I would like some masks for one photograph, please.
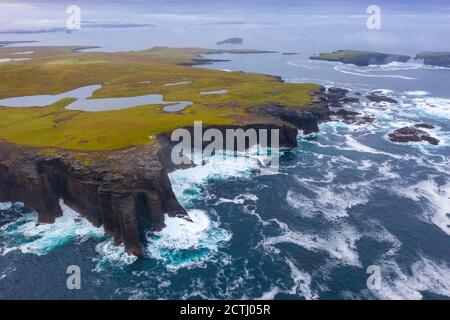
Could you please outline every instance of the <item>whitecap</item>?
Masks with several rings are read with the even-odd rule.
[[[424,209],[424,217],[426,221],[435,225],[450,236],[450,181],[442,185],[438,185],[434,179],[430,178],[430,179],[421,181],[412,186],[399,188],[397,187],[393,188],[393,191],[400,195],[411,199],[421,204]]]
[[[313,197],[308,197],[300,193],[290,190],[288,192],[286,198],[287,203],[298,212],[301,216],[310,218],[319,214],[323,215],[326,219],[333,220],[348,216],[348,210],[357,205],[368,203],[368,191],[364,188],[352,189],[352,185],[338,185],[334,187],[330,186],[321,187],[311,183],[305,184],[303,180],[303,185],[313,192]]]
[[[395,172],[393,172],[393,168],[389,161],[385,161],[380,165],[377,167],[378,171],[381,176],[381,179],[378,180],[384,180],[399,179],[401,178],[399,174]]]
[[[294,283],[293,287],[286,293],[295,295],[299,295],[307,300],[315,300],[319,298],[319,295],[311,289],[312,279],[311,275],[297,268],[297,267],[292,260],[286,258],[286,261],[290,268],[291,272],[291,277]]]
[[[383,254],[383,258],[394,256],[398,253],[400,249],[402,244],[400,240],[394,235],[385,228],[380,222],[375,220],[369,221],[370,231],[365,233],[364,236],[368,237],[378,242],[383,243],[390,245],[390,248]]]
[[[416,80],[416,78],[398,75],[378,74],[371,74],[368,72],[373,72],[378,70],[368,69],[356,68],[352,64],[350,68],[349,66],[351,65],[340,64],[336,66],[333,69],[342,73],[359,76],[365,77],[380,78],[393,78],[405,80]],[[383,71],[392,71],[390,70],[386,70],[386,69]]]
[[[101,238],[105,235],[103,227],[96,228],[90,222],[68,206],[61,199],[59,203],[63,212],[62,216],[55,219],[55,222],[51,224],[37,224],[37,213],[27,214],[15,221],[1,227],[1,230],[11,237],[3,254],[12,250],[19,250],[24,253],[30,253],[38,255],[44,255],[55,249],[66,245],[73,241],[82,241],[88,238]]]
[[[274,300],[275,296],[280,293],[280,288],[276,286],[272,286],[271,289],[263,293],[260,297],[255,299],[256,300]]]
[[[398,155],[385,152],[372,148],[361,143],[351,136],[350,135],[346,135],[344,136],[346,140],[345,142],[348,147],[350,147],[350,150],[359,152],[364,153],[368,153],[384,155],[394,158],[399,159],[401,159],[401,156],[398,156]]]
[[[202,266],[204,262],[209,260],[218,250],[220,246],[228,242],[231,238],[231,233],[224,229],[220,228],[219,223],[212,220],[207,213],[201,210],[193,209],[188,211],[191,221],[181,217],[173,217],[165,216],[165,228],[158,232],[151,232],[147,233],[147,238],[148,244],[145,250],[147,255],[153,258],[164,262],[165,267],[170,271],[177,270],[181,268],[189,268]]]
[[[237,196],[233,199],[219,198],[215,204],[216,205],[223,203],[230,203],[239,204],[243,204],[247,201],[257,202],[258,198],[256,195],[247,193],[245,193]]]
[[[99,256],[93,259],[98,263],[93,271],[99,272],[111,265],[115,267],[121,268],[134,263],[138,258],[134,255],[126,252],[125,246],[123,244],[119,245],[115,245],[113,238],[108,239],[99,243],[95,246],[95,250]]]
[[[258,158],[240,156],[236,157],[225,157],[221,152],[215,155],[208,158],[204,164],[189,168],[176,170],[170,173],[169,176],[172,184],[172,188],[177,198],[183,206],[188,206],[198,198],[202,198],[205,196],[203,192],[204,187],[212,180],[223,180],[235,177],[250,177],[252,171],[259,169]]]
[[[11,202],[8,202],[4,203],[0,203],[0,211],[3,211],[8,210],[12,207],[12,203]]]
[[[416,90],[412,91],[406,91],[403,93],[409,96],[413,96],[416,97],[421,96],[419,97],[430,95],[430,92],[426,91]]]
[[[361,266],[356,246],[356,242],[360,239],[361,236],[354,227],[346,224],[342,224],[335,229],[328,231],[324,236],[317,233],[307,233],[290,230],[286,224],[275,219],[272,220],[276,221],[282,230],[281,235],[269,237],[262,241],[262,247],[271,252],[279,253],[279,251],[276,247],[277,244],[286,243],[292,243],[313,252],[320,251],[326,252],[330,257],[345,265],[357,266]]]
[[[447,276],[450,274],[450,269],[448,265],[442,263],[438,263],[424,257],[421,257],[407,269],[411,270],[407,274],[401,269],[395,261],[385,261],[381,262],[381,271],[382,279],[380,288],[370,290],[370,293],[380,299],[391,300],[416,300],[423,299],[423,292],[429,292],[443,296],[450,297],[450,277]]]
[[[424,98],[417,98],[412,101],[416,107],[420,109],[421,111],[433,116],[445,119],[450,119],[450,99],[434,97],[426,97]]]

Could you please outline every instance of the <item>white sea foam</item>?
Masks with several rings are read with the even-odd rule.
[[[354,138],[350,135],[345,135],[345,141],[346,145],[350,148],[346,148],[336,147],[337,149],[346,150],[350,150],[359,152],[363,153],[367,153],[385,155],[393,158],[400,159],[401,159],[401,156],[381,151],[378,150],[365,145],[361,143]]]
[[[427,97],[423,98],[419,98],[413,99],[414,105],[422,111],[432,116],[446,119],[450,119],[450,99],[434,97]]]
[[[104,236],[104,229],[95,227],[88,221],[66,205],[60,199],[60,205],[63,212],[63,216],[56,218],[54,224],[41,224],[37,225],[37,214],[33,213],[25,215],[16,221],[3,226],[1,230],[5,232],[12,238],[12,242],[8,243],[8,247],[4,253],[13,250],[19,250],[25,253],[30,253],[38,255],[44,255],[57,248],[65,245],[73,241],[82,241],[88,238],[100,238]]]
[[[12,203],[11,202],[7,202],[5,203],[0,203],[0,210],[8,210],[12,207]]]
[[[97,244],[94,250],[100,255],[93,260],[97,262],[97,264],[94,271],[100,271],[104,270],[107,266],[111,265],[115,267],[123,267],[133,263],[138,259],[135,255],[127,253],[123,244],[119,245],[114,245],[114,239],[110,238],[106,240]]]
[[[257,196],[253,194],[245,193],[246,194],[241,194],[237,196],[233,199],[219,198],[217,202],[214,204],[217,205],[223,203],[230,203],[239,204],[243,204],[247,201],[257,202],[258,198]]]
[[[370,226],[370,231],[365,233],[364,236],[368,237],[375,240],[375,241],[388,244],[391,247],[383,254],[383,258],[393,256],[397,254],[400,249],[402,244],[398,238],[387,230],[379,221],[372,220],[368,222]]]
[[[272,286],[271,289],[263,293],[260,298],[254,299],[257,300],[274,300],[275,296],[280,293],[280,288],[276,286]]]
[[[223,245],[231,239],[231,233],[224,229],[220,228],[219,223],[211,220],[207,213],[198,209],[193,209],[188,212],[189,216],[192,221],[179,217],[173,217],[165,216],[165,221],[166,227],[158,232],[149,232],[147,235],[148,244],[146,248],[146,253],[151,257],[163,261],[168,270],[176,270],[180,268],[188,268],[196,266],[201,266],[203,262],[207,260],[218,251],[219,246]]]
[[[251,157],[228,157],[224,159],[223,154],[219,153],[207,159],[205,164],[186,169],[175,170],[168,175],[172,183],[172,187],[178,200],[184,205],[189,205],[197,197],[204,197],[203,188],[210,180],[223,180],[235,177],[249,177],[252,171],[259,169],[258,159]]]
[[[312,278],[309,274],[297,268],[297,267],[292,260],[286,258],[286,261],[290,268],[291,272],[291,276],[294,283],[293,287],[287,293],[303,296],[306,300],[314,300],[319,298],[318,294],[311,289]]]
[[[258,298],[255,300],[271,300],[275,299],[278,294],[286,294],[293,295],[304,298],[306,300],[315,300],[319,298],[319,295],[315,291],[311,289],[311,285],[312,281],[311,275],[299,269],[294,263],[291,259],[286,258],[285,260],[287,265],[289,266],[291,278],[294,283],[292,287],[288,289],[282,289],[278,286],[272,286],[269,290],[265,292]]]
[[[311,183],[307,185],[307,188],[314,193],[312,197],[308,197],[301,193],[289,190],[286,197],[286,201],[292,208],[297,209],[299,214],[305,217],[312,217],[319,214],[323,215],[326,218],[332,220],[348,216],[348,210],[354,206],[367,203],[368,199],[367,190],[363,189],[352,189],[352,185],[338,185],[335,187],[327,186],[323,187],[314,185]]]
[[[385,161],[379,165],[377,169],[378,169],[378,171],[381,176],[381,180],[399,179],[401,178],[399,174],[395,172],[393,172],[393,168],[389,161]]]
[[[382,69],[376,70],[373,66],[365,67],[357,67],[353,65],[340,64],[336,66],[333,69],[342,73],[348,74],[365,77],[382,78],[393,78],[405,80],[416,80],[416,78],[399,75],[381,74],[377,74],[371,73],[369,72],[384,71],[398,71],[398,68],[397,70],[389,69]]]
[[[420,97],[426,96],[431,94],[430,93],[426,91],[416,90],[412,91],[406,91],[403,93],[409,96]]]
[[[17,270],[16,269],[15,267],[8,266],[8,267],[4,269],[0,275],[0,280],[2,280],[6,278],[7,276]]]
[[[393,191],[401,195],[420,203],[424,210],[424,217],[427,222],[434,224],[450,236],[450,182],[447,181],[446,184],[438,185],[434,179],[430,178],[430,179],[422,181],[412,186],[400,188],[394,187]]]
[[[279,253],[279,250],[275,246],[282,243],[291,243],[299,246],[311,251],[322,251],[327,253],[332,258],[343,264],[355,266],[361,266],[356,246],[356,242],[360,239],[361,236],[356,229],[349,225],[345,224],[341,224],[335,229],[329,231],[324,235],[316,233],[308,233],[293,231],[284,223],[277,220],[277,222],[282,230],[281,234],[277,236],[269,237],[263,240],[262,247],[271,252]]]
[[[371,290],[370,293],[380,299],[399,300],[409,299],[410,300],[418,300],[423,298],[423,292],[429,292],[443,296],[450,297],[450,270],[449,266],[442,263],[438,263],[424,257],[422,257],[410,266],[410,272],[406,272],[401,269],[395,261],[385,261],[381,263],[381,271],[382,279],[380,289]]]

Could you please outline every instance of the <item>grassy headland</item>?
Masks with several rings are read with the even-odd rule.
[[[311,56],[310,59],[315,60],[321,60],[346,63],[350,64],[354,64],[358,66],[379,65],[387,64],[393,62],[406,62],[411,59],[409,56],[403,55],[384,53],[376,52],[372,51],[350,50],[337,50],[337,51],[326,53],[322,53],[315,55]]]
[[[31,58],[30,60],[4,63],[0,63],[0,99],[32,95],[57,94],[88,85],[101,84],[102,88],[96,91],[91,98],[126,97],[161,93],[166,101],[192,101],[192,105],[177,113],[163,112],[163,106],[157,105],[139,106],[124,110],[95,112],[72,111],[64,109],[73,99],[63,99],[49,106],[24,108],[0,107],[0,138],[13,143],[41,147],[56,147],[78,150],[114,150],[154,142],[154,136],[164,132],[168,132],[178,127],[192,125],[195,120],[202,120],[205,124],[218,125],[259,121],[251,111],[268,104],[279,104],[294,108],[301,108],[310,102],[310,92],[318,87],[313,84],[287,84],[274,77],[258,74],[218,71],[181,65],[202,59],[201,53],[214,53],[214,50],[193,48],[178,49],[158,47],[143,51],[110,53],[100,52],[78,52],[76,47],[0,47],[0,58]],[[201,95],[200,91],[211,91],[228,89],[228,94],[212,95]],[[20,57],[13,52],[34,52]],[[172,87],[164,84],[186,82]]]

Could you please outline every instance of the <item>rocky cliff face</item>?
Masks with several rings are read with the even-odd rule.
[[[417,54],[415,58],[417,60],[423,60],[424,64],[428,65],[444,67],[450,67],[450,52],[424,52]]]
[[[128,251],[138,256],[143,256],[141,241],[142,230],[149,229],[161,230],[164,226],[164,214],[186,216],[186,212],[178,203],[173,192],[165,169],[159,160],[157,146],[145,146],[122,151],[106,153],[79,153],[57,150],[53,155],[40,155],[38,149],[19,147],[0,141],[0,201],[12,201],[21,202],[38,213],[38,223],[51,223],[62,214],[58,199],[63,199],[67,205],[83,215],[95,226],[104,226],[106,233],[114,237],[116,244],[123,243]]]
[[[311,56],[310,59],[317,60],[334,61],[338,61],[347,64],[353,64],[359,66],[379,65],[383,65],[388,64],[394,62],[407,62],[411,57],[404,55],[395,54],[391,54],[376,52],[369,51],[347,50],[339,50],[329,53],[320,53],[320,54]]]
[[[164,226],[164,214],[189,218],[185,210],[178,202],[172,190],[167,171],[176,168],[170,161],[170,150],[175,143],[170,141],[170,134],[158,137],[160,143],[111,152],[80,152],[55,149],[44,151],[36,148],[14,145],[0,140],[0,202],[23,202],[25,206],[38,212],[38,223],[53,223],[62,213],[59,203],[60,198],[69,206],[84,216],[95,226],[103,226],[107,234],[113,236],[116,244],[124,244],[128,252],[143,257],[142,240],[145,230],[161,230]],[[328,120],[331,114],[329,107],[330,102],[339,103],[345,96],[345,92],[326,92],[323,87],[314,93],[311,105],[299,110],[276,105],[268,106],[259,110],[259,120],[266,119],[262,122],[218,127],[223,132],[227,129],[279,129],[280,147],[296,147],[298,129],[308,133],[318,131],[318,123]]]
[[[159,137],[160,144],[133,148],[121,151],[85,153],[61,150],[53,150],[45,154],[39,149],[14,145],[0,140],[0,202],[23,202],[25,206],[38,213],[38,223],[53,223],[55,219],[63,214],[58,201],[62,198],[66,204],[84,216],[95,226],[103,226],[107,234],[113,236],[116,244],[124,244],[128,252],[138,256],[143,256],[142,244],[141,240],[146,230],[161,230],[164,226],[164,214],[189,218],[185,210],[178,202],[172,190],[167,171],[176,167],[170,161],[170,151],[172,144],[169,134]],[[244,130],[250,128],[280,128],[280,146],[289,147],[296,147],[297,128],[290,126],[281,126],[269,124],[241,126]],[[237,126],[220,127],[220,129],[237,128]]]

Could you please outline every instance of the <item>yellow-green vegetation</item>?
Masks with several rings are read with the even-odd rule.
[[[317,55],[312,56],[311,59],[320,59],[330,61],[341,61],[345,59],[357,58],[363,56],[363,55],[372,54],[376,52],[365,51],[351,50],[336,50],[338,51],[330,52],[320,53]]]
[[[281,104],[294,108],[301,108],[310,101],[310,92],[318,87],[312,84],[287,84],[274,77],[237,72],[225,72],[179,65],[200,58],[199,54],[212,50],[191,48],[187,49],[154,48],[146,51],[113,53],[95,52],[75,52],[76,47],[22,47],[18,48],[0,48],[0,58],[15,58],[12,53],[19,51],[35,51],[27,56],[32,60],[0,64],[0,99],[30,95],[57,94],[88,85],[101,84],[102,88],[96,91],[91,98],[125,97],[150,94],[163,94],[165,101],[193,101],[192,105],[177,113],[163,112],[163,106],[157,105],[139,106],[124,110],[95,112],[70,111],[65,108],[73,99],[65,99],[46,107],[16,108],[0,106],[0,138],[17,144],[44,147],[57,147],[79,150],[112,150],[154,142],[154,136],[182,126],[188,126],[199,120],[212,125],[222,125],[242,122],[257,116],[250,115],[249,111],[271,103]],[[212,95],[201,95],[200,91],[210,91],[228,89],[228,94]],[[190,82],[170,87],[165,83]]]

